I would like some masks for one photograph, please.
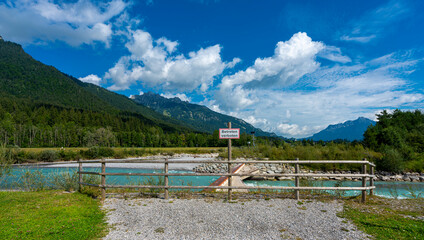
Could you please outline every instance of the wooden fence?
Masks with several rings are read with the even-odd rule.
[[[165,199],[169,199],[169,189],[228,189],[228,200],[232,200],[232,189],[258,189],[281,190],[294,190],[295,199],[299,199],[299,190],[358,190],[362,191],[362,196],[361,201],[365,203],[366,199],[367,189],[372,196],[375,188],[374,183],[374,171],[375,165],[365,159],[361,161],[355,160],[301,160],[297,159],[294,161],[285,160],[265,161],[220,161],[178,160],[150,160],[132,159],[120,160],[113,159],[109,160],[94,160],[78,161],[79,165],[79,184],[81,185],[97,187],[101,188],[101,200],[104,201],[106,192],[106,188],[134,188],[165,189]],[[263,163],[264,164],[293,164],[295,167],[295,173],[263,174],[238,174],[230,172],[231,165],[244,163],[249,164]],[[299,179],[303,177],[345,177],[362,178],[362,187],[326,187],[300,186]],[[362,165],[362,172],[359,174],[328,174],[306,173],[301,173],[299,167],[302,164],[358,164]],[[229,177],[228,186],[175,186],[169,185],[169,176],[225,176]],[[231,178],[234,176],[264,177],[294,177],[295,182],[295,186],[231,186]],[[149,163],[164,164],[163,173],[106,173],[106,164],[110,163]],[[169,173],[169,164],[183,164],[185,163],[193,164],[214,163],[221,163],[228,164],[229,173]],[[106,184],[106,176],[164,176],[164,185],[120,185]],[[83,182],[82,174],[97,175],[101,176],[101,184],[92,184]],[[83,163],[101,163],[101,172],[93,172],[83,171]],[[367,164],[370,168],[370,174],[367,173]],[[367,186],[367,177],[369,180],[369,186]]]

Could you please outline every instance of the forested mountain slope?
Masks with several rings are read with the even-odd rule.
[[[0,39],[0,143],[12,144],[23,147],[46,146],[83,146],[88,144],[90,134],[100,133],[108,135],[111,139],[107,145],[128,146],[172,146],[180,144],[177,140],[171,140],[166,138],[177,138],[180,134],[189,133],[194,131],[183,123],[157,113],[150,109],[136,103],[124,96],[109,91],[95,85],[82,82],[34,59],[24,51],[20,45]],[[106,133],[101,131],[97,133],[97,129],[107,129]],[[162,140],[153,141],[152,137]]]
[[[231,122],[233,128],[240,128],[241,132],[250,134],[253,130],[257,136],[277,137],[274,133],[265,132],[260,129],[255,127],[241,119],[215,112],[204,106],[183,101],[178,98],[169,99],[154,93],[149,92],[137,96],[133,96],[132,99],[136,102],[149,107],[159,113],[185,122],[191,127],[200,131],[206,131],[210,133],[220,128],[225,128],[227,123]]]

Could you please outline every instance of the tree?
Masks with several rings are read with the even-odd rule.
[[[418,110],[412,111],[404,111],[396,110],[391,113],[384,111],[380,114],[377,114],[378,121],[375,126],[370,126],[364,134],[364,142],[366,146],[374,150],[382,152],[384,155],[383,159],[378,163],[378,167],[381,169],[397,172],[407,169],[407,170],[422,171],[424,164],[424,113]]]
[[[112,132],[110,128],[100,128],[88,133],[85,140],[86,140],[87,146],[91,147],[94,146],[111,147],[116,141],[114,133]]]

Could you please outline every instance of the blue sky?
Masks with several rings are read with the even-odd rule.
[[[36,1],[16,0],[12,1],[0,1],[0,34],[4,39],[22,44],[25,50],[36,59],[84,81],[96,84],[127,96],[153,91],[167,97],[177,96],[184,100],[205,105],[216,111],[241,118],[257,127],[288,137],[303,137],[312,135],[328,125],[355,119],[361,116],[372,118],[383,109],[424,109],[424,26],[424,1],[259,1],[215,1],[199,0],[161,1],[157,0],[139,1],[114,0],[108,1],[81,0],[67,1],[40,0]]]

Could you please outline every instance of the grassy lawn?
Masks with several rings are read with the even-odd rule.
[[[375,237],[375,239],[424,239],[424,199],[407,199],[399,200],[374,197],[368,199],[366,204],[361,204],[351,200],[345,202],[344,210],[339,216],[349,219],[361,230]]]
[[[98,201],[79,193],[64,193],[61,191],[43,191],[39,192],[0,192],[0,239],[97,239],[103,237],[106,233],[105,213],[100,210]]]

